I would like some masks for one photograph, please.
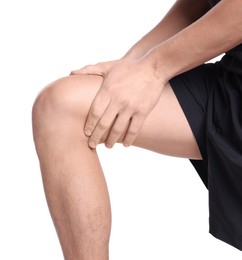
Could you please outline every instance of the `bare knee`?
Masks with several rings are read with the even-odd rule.
[[[86,118],[88,112],[93,99],[95,96],[102,82],[102,78],[98,76],[90,76],[85,75],[81,76],[72,76],[60,79],[52,83],[42,90],[35,100],[33,107],[33,127],[34,135],[38,135],[43,129],[48,130],[52,129],[54,131],[58,128],[60,124],[64,125],[72,123],[70,122],[78,121],[79,126],[84,125]]]
[[[33,117],[44,116],[48,115],[48,113],[56,113],[60,115],[65,115],[76,116],[81,117],[86,115],[89,109],[90,105],[100,86],[101,82],[101,77],[95,76],[88,76],[85,75],[81,76],[73,76],[62,78],[52,83],[42,90],[35,100],[33,107]]]

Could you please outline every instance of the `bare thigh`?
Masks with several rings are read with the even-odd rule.
[[[197,143],[190,126],[178,101],[170,85],[171,84],[167,84],[163,91],[158,103],[148,116],[144,123],[140,134],[136,140],[134,145],[160,153],[173,156],[194,159],[202,159]]]
[[[139,147],[163,154],[179,157],[194,159],[201,159],[201,155],[195,139],[190,127],[174,93],[169,83],[164,89],[162,94],[157,104],[147,117],[138,136],[133,145]],[[80,124],[84,127],[86,117],[93,100],[102,83],[102,77],[92,75],[75,75],[58,80],[50,85],[43,92],[44,96],[46,91],[50,97],[54,97],[55,101],[57,100],[61,105],[63,110],[68,112],[75,113],[80,120]],[[80,138],[85,138],[84,135],[80,133]],[[122,143],[122,138],[118,141]],[[106,137],[104,135],[103,141]]]

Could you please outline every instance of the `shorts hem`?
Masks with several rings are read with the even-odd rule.
[[[175,77],[169,81],[170,85],[174,92],[177,99],[190,126],[195,138],[199,148],[201,154],[203,159],[201,160],[196,160],[190,159],[190,161],[198,173],[206,188],[208,188],[207,163],[206,165],[207,159],[207,155],[205,146],[206,142],[206,138],[204,134],[205,124],[205,118],[201,111],[196,110],[196,104],[191,104],[191,95],[182,81],[182,79]],[[199,114],[200,118],[197,118]]]

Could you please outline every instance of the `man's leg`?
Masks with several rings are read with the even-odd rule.
[[[65,260],[108,260],[108,247],[111,223],[111,214],[109,198],[104,176],[95,150],[89,149],[86,137],[83,132],[84,123],[91,104],[102,82],[102,78],[97,76],[71,76],[57,81],[48,86],[38,97],[33,107],[33,129],[36,148],[39,157],[44,186],[49,209],[61,244]],[[140,134],[136,140],[135,145],[161,153],[177,156],[195,158],[200,158],[200,154],[190,128],[170,87],[168,85],[164,90],[162,97],[157,105],[147,118]]]
[[[104,177],[95,151],[88,148],[87,143],[87,139],[83,133],[83,126],[91,101],[101,83],[101,78],[91,77],[71,77],[66,79],[60,80],[48,87],[40,94],[35,103],[33,109],[33,126],[35,143],[40,162],[41,169],[45,191],[50,212],[54,222],[63,251],[66,260],[104,260],[108,259],[108,245],[110,230],[111,214],[108,193]]]

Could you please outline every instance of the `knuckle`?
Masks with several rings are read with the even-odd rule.
[[[98,124],[98,129],[102,130],[106,130],[109,126],[108,122],[106,121],[100,121]]]
[[[135,111],[137,107],[135,102],[132,102],[132,100],[127,100],[125,104],[125,105],[129,110],[134,111]]]
[[[122,95],[118,95],[120,96],[117,96],[115,102],[116,100],[116,103],[122,107],[130,107],[132,104],[131,100],[126,97]]]
[[[101,114],[101,112],[100,108],[96,107],[98,106],[93,106],[91,110],[90,111],[90,116],[94,119],[100,118],[99,117]]]
[[[129,130],[129,135],[131,136],[133,136],[137,135],[138,131],[138,128],[133,128]]]

